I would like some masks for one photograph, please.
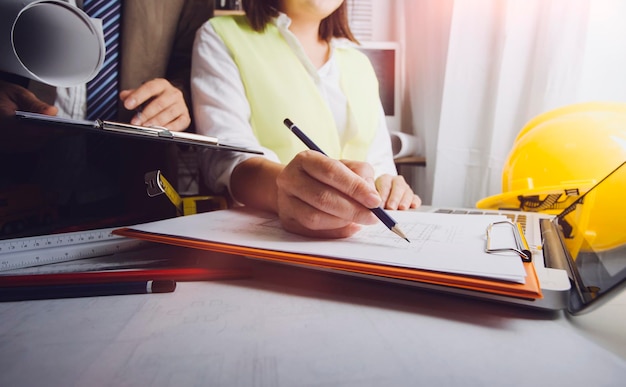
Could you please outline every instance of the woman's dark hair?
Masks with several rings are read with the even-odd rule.
[[[332,38],[345,38],[358,43],[358,42],[351,32],[348,21],[347,0],[346,0],[330,15],[321,21],[319,32],[319,37],[327,42]],[[242,5],[251,26],[255,31],[259,32],[263,31],[272,18],[278,16],[279,0],[242,0]]]

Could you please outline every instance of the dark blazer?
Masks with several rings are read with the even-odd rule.
[[[182,90],[191,114],[190,91],[190,79],[191,53],[196,30],[213,15],[214,0],[123,0],[122,43],[120,78],[120,89],[136,88],[144,82],[156,78],[166,78],[174,85]],[[119,120],[123,122],[129,121],[133,113],[120,108]]]

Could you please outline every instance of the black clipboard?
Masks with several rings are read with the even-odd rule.
[[[21,111],[16,111],[15,116],[19,119],[27,120],[43,124],[80,129],[131,137],[205,147],[218,150],[231,151],[259,154],[264,154],[260,151],[231,145],[221,143],[218,138],[185,132],[179,132],[171,131],[163,127],[147,127],[109,121],[97,120],[93,121],[87,120],[79,120],[41,114]]]

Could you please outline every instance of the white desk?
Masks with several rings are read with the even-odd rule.
[[[626,375],[626,292],[597,311],[579,318],[567,318],[561,313],[545,313],[347,276],[169,247],[159,247],[168,254],[196,255],[208,261],[220,260],[219,266],[245,266],[252,270],[253,278],[227,281],[179,283],[175,293],[4,303],[0,303],[0,386],[360,386],[498,386],[502,385],[549,386],[622,386]]]

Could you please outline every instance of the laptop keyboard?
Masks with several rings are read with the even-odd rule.
[[[527,218],[526,214],[512,212],[486,211],[473,209],[469,210],[461,209],[452,209],[440,208],[433,211],[436,213],[458,214],[479,215],[503,215],[507,217],[510,221],[518,223],[521,225],[523,231],[526,232]]]

